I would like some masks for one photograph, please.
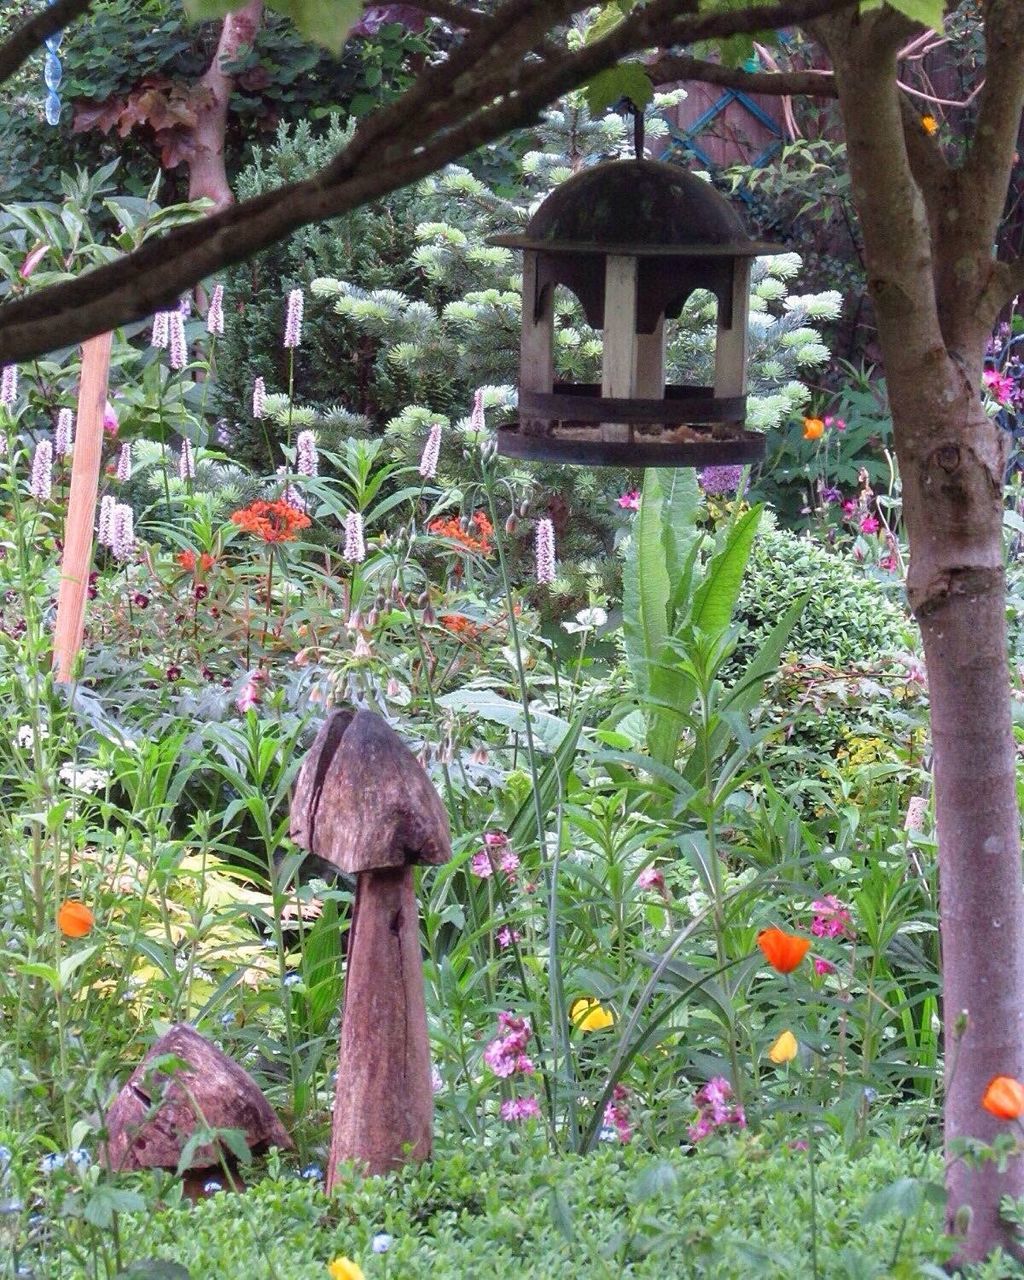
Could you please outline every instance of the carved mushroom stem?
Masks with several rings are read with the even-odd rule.
[[[350,930],[339,1065],[327,1188],[333,1189],[339,1163],[354,1161],[372,1176],[399,1168],[409,1160],[429,1159],[432,1144],[433,1098],[417,906],[412,865],[361,872],[357,878],[354,912]]]

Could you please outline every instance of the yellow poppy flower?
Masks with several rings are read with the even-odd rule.
[[[798,1042],[791,1031],[787,1030],[782,1032],[768,1050],[768,1057],[775,1065],[783,1065],[793,1060],[798,1055]]]
[[[570,1009],[570,1021],[583,1032],[597,1031],[613,1026],[615,1021],[613,1013],[602,1006],[598,1000],[586,997],[582,997],[574,1001]]]
[[[930,115],[926,115],[921,117],[920,123],[925,132],[931,137],[939,130],[939,124],[935,117]]]
[[[819,439],[823,436],[825,429],[825,425],[823,419],[812,417],[804,417],[803,435],[806,440],[815,440]]]
[[[365,1280],[364,1273],[359,1265],[346,1257],[339,1257],[328,1263],[328,1274],[332,1280]]]

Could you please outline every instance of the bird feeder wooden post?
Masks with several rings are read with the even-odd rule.
[[[53,644],[53,668],[57,682],[70,682],[77,655],[83,641],[88,582],[92,561],[92,547],[103,441],[103,423],[108,391],[108,380],[113,334],[107,333],[84,342],[82,350],[82,367],[69,494]]]
[[[764,437],[744,429],[750,268],[752,257],[782,252],[781,247],[749,240],[731,204],[708,183],[675,165],[637,158],[588,167],[554,191],[539,207],[522,235],[496,236],[488,242],[523,251],[523,310],[518,424],[498,431],[499,451],[512,456],[588,465],[649,466],[698,466],[746,463],[764,456]],[[701,288],[717,298],[717,334],[713,385],[666,384],[666,320],[677,319],[690,295]],[[576,295],[590,325],[604,334],[600,384],[559,383],[555,370],[554,290],[561,284]]]
[[[414,889],[414,863],[441,864],[450,858],[449,824],[444,806],[423,768],[382,718],[370,712],[333,711],[323,725],[299,772],[291,810],[291,834],[296,843],[356,879],[355,901],[348,940],[340,1051],[327,1188],[332,1190],[340,1163],[354,1162],[369,1174],[380,1174],[429,1157],[432,1148],[433,1096],[417,905]]]

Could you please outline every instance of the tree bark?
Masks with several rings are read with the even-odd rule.
[[[224,154],[229,104],[235,81],[222,64],[234,61],[244,46],[252,45],[262,20],[264,0],[250,0],[247,4],[224,18],[217,46],[209,67],[197,84],[209,92],[209,101],[200,108],[198,120],[192,131],[194,150],[189,162],[189,201],[206,197],[213,201],[215,210],[223,209],[234,201],[227,174]]]
[[[869,290],[875,307],[902,481],[903,511],[910,551],[907,595],[922,632],[928,673],[939,855],[940,932],[944,1002],[947,1227],[958,1236],[960,1261],[982,1259],[998,1246],[1020,1255],[1011,1230],[999,1219],[1000,1198],[1024,1195],[1024,1162],[1014,1158],[1001,1173],[993,1161],[970,1170],[956,1152],[960,1139],[989,1142],[1007,1127],[980,1106],[985,1086],[994,1074],[1024,1077],[1024,907],[1006,630],[1002,532],[1005,435],[982,408],[980,391],[985,345],[995,316],[986,301],[999,201],[972,202],[972,192],[936,147],[930,154],[918,120],[901,120],[894,53],[902,36],[883,13],[831,19],[820,27],[831,54],[846,133],[854,199],[862,224]]]
[[[353,1161],[370,1175],[382,1174],[430,1156],[432,1144],[433,1098],[418,917],[412,865],[362,873],[358,875],[354,912],[349,936],[340,1053],[327,1186],[329,1193],[337,1179],[338,1163]]]

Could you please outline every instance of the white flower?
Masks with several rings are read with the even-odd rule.
[[[71,789],[85,793],[94,793],[105,787],[109,781],[110,775],[108,771],[89,767],[77,767],[74,762],[69,761],[61,765],[58,771],[58,778]]]

